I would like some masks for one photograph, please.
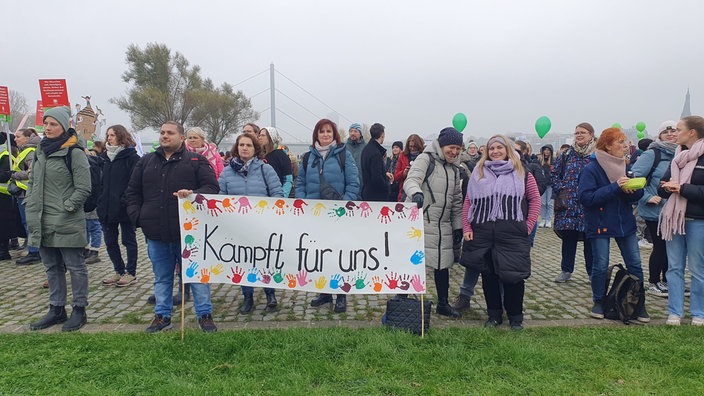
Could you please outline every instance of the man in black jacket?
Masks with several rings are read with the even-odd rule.
[[[368,201],[384,201],[388,200],[390,182],[393,182],[393,175],[385,170],[384,158],[387,150],[382,146],[385,136],[384,126],[378,123],[374,123],[370,129],[371,140],[362,151],[360,160],[360,164],[362,179],[362,199]]]
[[[127,210],[130,219],[136,226],[141,227],[147,239],[148,253],[152,264],[155,277],[154,287],[156,300],[155,317],[146,331],[152,333],[171,328],[171,315],[173,307],[172,297],[175,266],[181,264],[181,253],[178,208],[178,198],[188,198],[192,193],[213,194],[220,192],[214,171],[206,158],[199,154],[185,150],[185,134],[183,126],[173,121],[168,121],[161,127],[159,142],[161,147],[141,158],[135,166],[126,193],[128,205]],[[191,287],[195,309],[201,329],[206,332],[213,332],[217,330],[212,318],[212,309],[209,284],[193,283]]]

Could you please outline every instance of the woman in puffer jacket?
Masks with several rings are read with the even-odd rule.
[[[228,166],[224,168],[219,178],[220,194],[225,195],[235,195],[283,197],[282,185],[278,176],[272,167],[261,160],[262,148],[256,136],[250,133],[245,133],[238,136],[231,152],[233,157]],[[253,288],[248,286],[241,286],[244,302],[240,309],[241,314],[250,313],[254,305],[253,298]],[[278,305],[273,288],[265,288],[266,302],[266,309],[274,309]]]

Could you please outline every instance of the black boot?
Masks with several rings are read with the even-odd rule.
[[[64,306],[58,306],[50,305],[49,311],[43,318],[36,322],[30,324],[30,330],[39,330],[47,328],[60,323],[66,322],[67,318],[67,314]]]
[[[523,314],[519,314],[521,315],[509,315],[509,317],[508,317],[511,330],[518,331],[522,330],[523,328],[522,324],[523,322]]]
[[[461,316],[460,312],[453,308],[449,303],[447,299],[438,300],[438,304],[436,310],[437,314],[448,317],[453,318],[460,318]]]
[[[324,304],[331,303],[332,301],[332,295],[328,294],[319,294],[317,297],[312,300],[311,300],[310,304],[312,307],[316,307],[320,306]]]
[[[9,244],[8,240],[4,240],[0,242],[0,261],[5,260],[9,260],[12,258],[9,252]]]
[[[240,309],[240,314],[247,314],[252,311],[253,305],[253,296],[251,295],[245,295],[244,298],[243,304]]]
[[[347,305],[346,302],[346,295],[342,294],[341,294],[337,296],[337,297],[333,311],[333,312],[337,313],[341,313],[346,312]]]
[[[85,307],[74,306],[70,317],[62,327],[62,331],[66,332],[79,330],[81,328],[87,323],[87,316],[85,311]]]
[[[267,303],[266,306],[267,308],[272,309],[276,308],[278,304],[275,294],[276,293],[272,290],[271,292],[267,292],[265,291]]]

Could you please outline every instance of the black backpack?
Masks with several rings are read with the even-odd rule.
[[[90,212],[96,209],[98,204],[98,201],[102,193],[102,161],[99,157],[86,154],[89,164],[90,172],[91,190],[90,194],[84,204],[84,212]],[[65,162],[69,171],[72,172],[72,157],[71,153],[74,148],[83,151],[80,147],[72,146],[65,157]]]
[[[643,284],[637,276],[631,274],[620,264],[616,264],[609,267],[606,278],[606,289],[608,293],[602,301],[602,306],[605,318],[613,320],[621,320],[625,325],[637,319],[639,313],[645,302]],[[619,267],[609,291],[609,285],[614,267]]]
[[[652,177],[653,174],[659,164],[660,163],[662,154],[660,150],[656,149],[652,149],[652,150],[654,154],[653,164],[648,174],[646,176],[645,175],[647,184],[650,184]]]
[[[546,191],[550,184],[550,175],[545,174],[543,166],[537,163],[533,162],[524,162],[525,168],[533,175],[537,185],[539,192],[540,196]]]

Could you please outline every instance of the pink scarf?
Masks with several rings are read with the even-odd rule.
[[[663,239],[667,241],[671,240],[674,233],[685,235],[685,215],[687,204],[687,200],[680,194],[672,194],[664,206],[660,215],[658,228],[659,232]],[[687,150],[682,150],[682,146],[677,148],[673,159],[670,166],[671,174],[670,181],[678,181],[680,185],[690,183],[693,172],[699,159],[704,153],[704,139],[699,139],[693,144],[691,149]]]
[[[219,154],[215,145],[205,142],[205,144],[203,147],[197,148],[192,147],[186,144],[186,148],[190,151],[198,153],[207,158],[216,175],[216,178],[218,178],[224,167],[223,161]]]

